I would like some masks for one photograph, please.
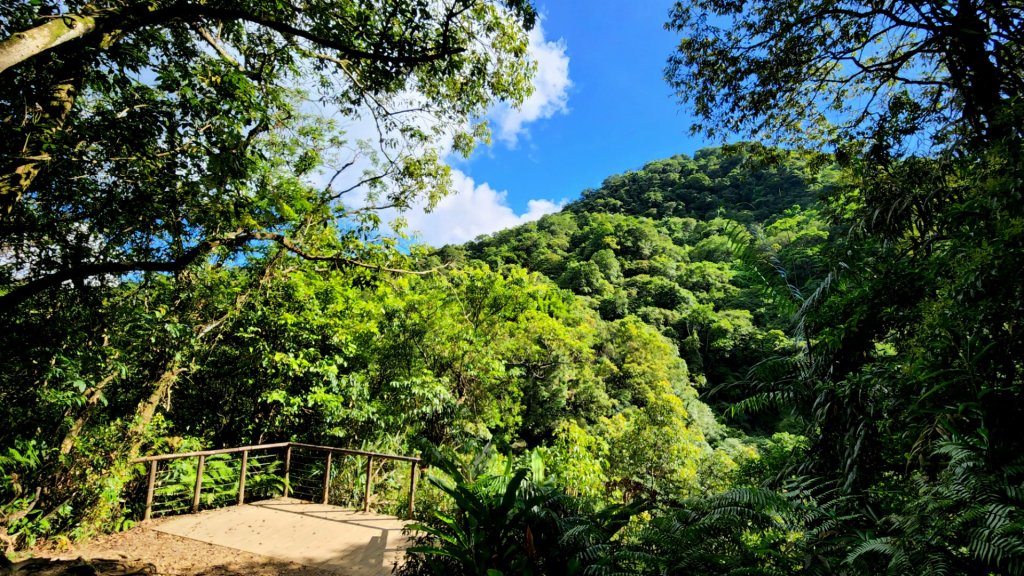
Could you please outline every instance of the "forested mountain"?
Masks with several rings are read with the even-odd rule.
[[[746,224],[765,223],[776,218],[794,206],[812,207],[821,195],[830,189],[837,174],[834,168],[820,165],[823,158],[810,154],[788,154],[753,143],[743,143],[720,148],[709,148],[697,151],[692,158],[682,155],[648,163],[638,170],[608,177],[597,190],[584,190],[581,198],[567,206],[568,211],[619,213],[660,219],[675,217],[707,220],[722,217]]]
[[[243,265],[211,261],[177,278],[155,273],[111,283],[58,287],[59,307],[38,299],[7,323],[12,328],[1,336],[10,369],[1,377],[4,459],[12,515],[31,504],[48,516],[24,515],[8,526],[14,542],[26,542],[81,526],[79,533],[116,525],[137,515],[139,502],[118,503],[138,480],[132,467],[109,468],[108,459],[155,450],[234,445],[284,439],[407,453],[428,444],[443,449],[496,445],[511,459],[542,458],[554,481],[579,497],[608,502],[657,501],[717,493],[761,468],[776,470],[783,460],[762,460],[761,453],[792,450],[797,437],[770,437],[776,418],[739,422],[766,434],[762,439],[729,429],[699,395],[717,385],[741,382],[751,368],[766,357],[791,356],[796,349],[763,299],[763,289],[745,273],[730,247],[739,224],[725,218],[645,217],[575,208],[465,246],[401,254],[367,245],[350,257],[397,267],[449,265],[423,275],[375,272],[370,266],[333,268],[299,254],[271,249],[250,254]],[[792,264],[807,263],[827,234],[813,211],[778,201],[780,212],[767,215],[763,233]],[[734,166],[719,183],[759,179],[760,164],[728,161],[725,151],[707,150],[701,160]],[[795,190],[792,198],[810,199],[806,183]],[[117,482],[97,482],[97,474],[112,474]],[[47,502],[61,502],[59,515],[48,509]],[[26,488],[40,486],[38,502]],[[738,391],[720,392],[719,404]]]
[[[833,187],[835,173],[827,168],[811,173],[801,155],[770,151],[775,158],[768,158],[763,147],[744,145],[701,150],[691,159],[683,155],[650,163],[638,171],[608,177],[600,189],[587,191],[561,213],[457,247],[443,248],[443,257],[481,261],[495,268],[512,263],[543,274],[583,299],[607,321],[634,316],[672,340],[693,374],[708,390],[733,384],[747,377],[755,364],[791,350],[794,344],[785,334],[791,327],[765,299],[767,285],[736,255],[736,244],[751,225],[776,259],[777,273],[783,273],[792,289],[807,290],[826,273],[815,255],[829,233],[816,208],[819,196]],[[718,390],[718,402],[738,397],[739,391]]]

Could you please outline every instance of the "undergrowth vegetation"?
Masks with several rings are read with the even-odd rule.
[[[524,58],[535,13],[525,1],[347,2],[345,19],[331,2],[249,3],[195,3],[192,19],[166,16],[179,4],[160,2],[30,2],[0,9],[0,352],[0,537],[4,552],[129,528],[142,517],[143,454],[287,441],[423,456],[430,469],[416,500],[416,539],[402,575],[1024,574],[1024,205],[1021,8],[1013,2],[829,2],[691,0],[675,2],[668,26],[682,38],[665,73],[698,118],[696,131],[738,143],[655,161],[607,180],[556,214],[461,245],[430,249],[382,232],[381,211],[437,201],[452,184],[438,141],[466,154],[489,134],[479,121],[493,102],[523,103],[532,69]],[[239,488],[238,459],[219,455],[205,461],[201,506],[230,504]],[[177,460],[165,467],[156,496],[184,509],[200,471],[193,460]],[[396,513],[409,486],[408,473],[379,463],[373,508]],[[348,119],[376,119],[380,142],[353,142],[335,122],[307,115],[311,98]],[[359,467],[339,464],[331,500],[350,505],[365,499]],[[270,495],[287,488],[279,462],[253,461],[249,489]],[[416,94],[427,125],[390,113]],[[366,153],[367,173],[355,176],[347,148]],[[80,36],[47,42],[44,32],[64,27]],[[75,28],[85,16],[103,25]]]

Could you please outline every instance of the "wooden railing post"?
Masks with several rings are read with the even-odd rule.
[[[151,519],[156,505],[155,496],[158,469],[161,462],[192,458],[198,459],[191,511],[196,514],[201,507],[206,457],[233,454],[242,454],[238,480],[238,504],[244,504],[246,500],[246,490],[249,453],[254,450],[271,451],[284,450],[284,495],[288,496],[293,492],[290,488],[290,474],[292,449],[296,448],[315,451],[320,450],[328,452],[324,474],[323,503],[329,503],[330,497],[333,454],[337,453],[346,457],[367,457],[363,511],[369,512],[373,482],[373,466],[375,459],[406,462],[411,463],[410,478],[409,511],[411,516],[415,511],[415,493],[419,476],[425,469],[416,470],[417,465],[423,466],[422,460],[416,457],[290,442],[268,444],[251,445],[229,448],[180,453],[152,455],[133,459],[132,464],[149,463],[144,520]]]
[[[332,451],[328,450],[327,453],[323,489],[323,504],[328,504],[330,484],[332,460]]]
[[[408,516],[411,520],[414,515],[415,495],[417,484],[417,462],[413,461],[409,463],[411,467],[410,478],[410,492],[408,504]]]
[[[292,446],[293,445],[289,444],[286,449],[285,453],[284,474],[284,492],[283,497],[287,498],[289,494],[290,470],[290,463],[292,450]]]
[[[242,458],[240,471],[238,495],[238,505],[244,504],[247,470],[247,465],[249,453],[249,450],[244,450],[242,454]]]
[[[364,500],[364,512],[368,512],[369,508],[371,488],[372,468],[373,456],[368,455],[367,458],[365,491]]]
[[[146,503],[143,521],[145,521],[151,518],[154,494],[156,474],[158,462],[155,460],[150,461],[147,490]]]
[[[206,457],[205,455],[200,455],[199,459],[192,506],[191,512],[194,513],[198,512],[200,501],[200,497]]]

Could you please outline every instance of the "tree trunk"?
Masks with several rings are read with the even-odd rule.
[[[94,411],[95,407],[102,397],[103,390],[109,383],[113,381],[118,372],[114,372],[104,378],[89,391],[89,397],[86,404],[61,442],[60,453],[65,456],[70,453],[74,447],[76,441],[85,425],[88,421]]]
[[[137,457],[142,446],[146,430],[154,417],[161,401],[169,396],[181,373],[185,370],[177,358],[168,363],[167,367],[157,380],[148,398],[136,408],[134,423],[129,431],[129,447],[124,457],[129,461]],[[271,277],[272,272],[281,260],[283,250],[279,250],[267,263],[262,273],[251,285],[236,296],[231,307],[221,316],[195,328],[195,337],[189,355],[194,356],[197,351],[215,345],[223,328],[231,318],[240,312],[251,295],[262,287]],[[176,358],[185,357],[184,353]]]
[[[6,218],[51,158],[45,146],[63,129],[77,98],[84,71],[84,57],[74,64],[66,66],[67,73],[61,73],[62,78],[54,85],[46,102],[37,102],[37,116],[27,129],[27,137],[21,142],[12,142],[4,143],[8,150],[6,155],[11,159],[0,171],[0,219]]]
[[[978,8],[969,0],[960,0],[957,12],[950,24],[948,47],[943,59],[951,76],[952,85],[961,93],[964,109],[963,113],[975,134],[973,139],[980,142],[982,137],[989,143],[1000,141],[1011,133],[1002,115],[1005,103],[1002,94],[1004,86],[1004,74],[999,70],[990,47],[992,39],[990,27],[979,17]]]
[[[181,366],[179,360],[175,359],[168,363],[167,367],[157,380],[148,398],[137,407],[133,424],[128,433],[130,443],[125,455],[128,461],[137,457],[144,441],[145,433],[151,422],[162,399],[168,396],[172,387],[177,381],[179,376],[185,370]]]

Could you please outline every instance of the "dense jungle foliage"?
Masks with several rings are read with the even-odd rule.
[[[0,525],[6,552],[46,539],[80,538],[139,520],[140,454],[286,440],[425,455],[432,471],[416,509],[421,532],[405,574],[1024,574],[1024,365],[1024,232],[1021,7],[1008,2],[679,1],[667,26],[682,38],[665,71],[669,82],[699,117],[697,132],[752,140],[661,160],[608,179],[557,214],[459,246],[407,248],[380,233],[378,210],[444,194],[449,176],[432,143],[449,133],[464,154],[488,134],[475,122],[493,100],[523,101],[531,69],[522,57],[534,14],[524,2],[344,2],[345,18],[336,18],[336,2],[273,3],[208,2],[33,2],[0,8],[0,207]],[[366,147],[302,107],[310,98],[348,118],[369,114],[382,126],[381,140]],[[413,92],[429,124],[393,115]],[[368,171],[352,175],[354,149],[371,150]],[[371,204],[347,201],[357,189]],[[302,92],[298,78],[317,80]]]

